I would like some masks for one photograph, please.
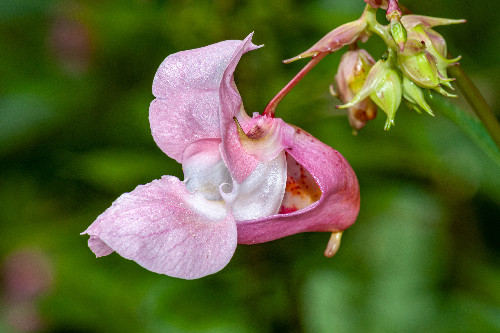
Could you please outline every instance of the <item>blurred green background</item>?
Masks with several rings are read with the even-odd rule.
[[[181,177],[181,166],[163,154],[151,138],[148,117],[152,81],[157,68],[168,54],[229,39],[242,39],[254,30],[254,42],[266,46],[244,56],[236,72],[236,80],[248,112],[262,111],[270,99],[303,67],[306,61],[284,65],[280,61],[301,53],[333,28],[359,17],[364,5],[361,0],[281,1],[258,0],[176,1],[129,0],[76,1],[1,0],[0,11],[0,332],[500,332],[500,168],[458,128],[439,113],[434,118],[401,108],[396,117],[396,126],[388,132],[383,131],[384,113],[353,137],[345,113],[334,109],[338,102],[327,92],[344,49],[320,62],[278,107],[277,116],[308,131],[344,154],[356,172],[361,186],[362,207],[356,224],[345,233],[339,253],[332,260],[322,257],[329,235],[322,233],[299,234],[265,244],[238,247],[230,264],[221,272],[199,280],[185,281],[155,274],[115,254],[96,260],[81,232],[122,193],[169,173]],[[480,88],[495,111],[499,109],[499,1],[401,1],[418,14],[467,19],[468,24],[436,28],[447,39],[451,53],[463,55],[462,66]],[[375,35],[366,45],[376,59],[384,51]],[[454,102],[467,109],[461,97]]]

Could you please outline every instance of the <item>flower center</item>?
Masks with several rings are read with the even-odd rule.
[[[279,212],[281,214],[291,213],[304,208],[312,204],[320,199],[322,192],[311,174],[290,155],[286,153],[287,165],[287,177],[285,193]]]

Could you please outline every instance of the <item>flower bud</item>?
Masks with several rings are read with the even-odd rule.
[[[395,114],[400,105],[402,97],[402,85],[401,81],[400,76],[396,70],[388,68],[384,74],[384,78],[381,82],[377,88],[369,97],[387,114],[387,120],[384,129],[389,130],[394,123]]]
[[[407,32],[400,20],[402,16],[402,12],[398,4],[398,0],[389,1],[387,10],[386,15],[387,20],[390,22],[390,31],[394,41],[398,46],[401,52],[404,50],[405,44],[407,40]]]
[[[461,57],[450,59],[446,58],[447,52],[445,39],[438,33],[431,28],[438,25],[445,25],[466,22],[463,20],[452,20],[413,15],[406,15],[401,18],[401,22],[408,31],[408,41],[404,47],[410,50],[405,50],[398,55],[398,62],[405,74],[415,83],[422,87],[433,89],[446,96],[455,96],[446,92],[442,87],[443,85],[453,90],[450,82],[455,79],[447,77],[447,67],[458,64],[456,63]],[[421,50],[416,49],[415,44],[421,44]]]
[[[418,25],[410,30],[410,34],[411,38],[415,38],[425,45],[428,52],[432,54],[436,61],[436,65],[440,76],[445,83],[450,81],[447,76],[447,67],[456,64],[460,60],[460,56],[454,59],[447,59],[446,56],[447,53],[445,40],[442,36],[433,30],[429,28],[425,29],[422,25]]]
[[[425,45],[420,43],[414,39],[408,39],[407,46],[403,52],[398,55],[398,62],[403,73],[414,82],[420,86],[425,88],[434,89],[440,85],[440,79],[435,58],[432,54],[425,49]]]
[[[403,96],[410,104],[411,108],[415,109],[417,112],[421,113],[421,109],[422,109],[432,116],[435,116],[430,107],[425,100],[424,95],[421,88],[404,75],[403,77]]]
[[[387,9],[388,5],[388,1],[386,0],[365,0],[363,1],[372,7],[375,8],[380,8]]]
[[[367,23],[363,14],[362,17],[355,21],[344,24],[331,31],[310,48],[297,56],[283,61],[283,62],[287,64],[300,59],[317,56],[316,55],[321,52],[328,52],[332,53],[338,50],[344,46],[349,45],[357,41],[357,40],[366,41],[368,37],[368,33],[365,31]]]
[[[349,103],[336,107],[339,108],[346,108],[351,107],[369,96],[386,114],[388,118],[384,129],[388,130],[394,123],[394,117],[402,98],[401,80],[398,72],[393,69],[390,64],[391,62],[387,60],[381,59],[372,67],[361,89]]]
[[[407,32],[406,30],[399,20],[396,20],[392,21],[391,19],[391,34],[395,42],[398,46],[401,52],[402,50],[403,52],[407,39]]]
[[[349,102],[361,89],[371,68],[375,62],[369,53],[366,50],[360,49],[348,51],[342,56],[335,79],[338,91],[338,94],[331,92],[336,96],[344,103]],[[377,113],[377,106],[367,97],[356,104],[348,108],[348,116],[350,124],[355,130],[359,130],[365,125],[367,121],[374,119]]]

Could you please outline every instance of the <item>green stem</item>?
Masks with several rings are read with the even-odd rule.
[[[363,14],[367,23],[367,30],[379,36],[385,43],[390,49],[397,50],[397,47],[386,26],[381,25],[376,18],[376,11],[378,10],[368,5],[367,6]]]
[[[459,66],[454,66],[449,68],[449,72],[451,76],[456,78],[456,82],[459,88],[478,117],[499,149],[500,149],[500,125],[494,113],[479,90],[465,73]]]

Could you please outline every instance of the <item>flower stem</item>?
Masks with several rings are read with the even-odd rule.
[[[479,90],[465,73],[459,66],[454,66],[449,68],[449,72],[451,76],[456,78],[456,82],[461,91],[476,114],[481,121],[498,148],[500,148],[500,125],[494,113]]]
[[[275,111],[277,106],[281,101],[300,81],[316,64],[326,56],[330,52],[320,52],[313,57],[309,62],[290,82],[270,101],[263,112],[263,115],[274,117]]]
[[[363,14],[367,23],[367,30],[378,35],[385,43],[390,48],[396,49],[396,45],[393,40],[388,31],[387,27],[380,24],[377,20],[376,15],[377,9],[367,5]]]

